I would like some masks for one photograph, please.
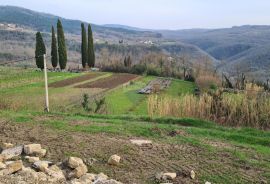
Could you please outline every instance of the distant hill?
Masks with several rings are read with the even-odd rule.
[[[50,33],[52,25],[56,26],[57,19],[61,19],[66,35],[69,60],[76,64],[80,64],[81,26],[82,21],[78,20],[71,20],[50,14],[42,13],[18,7],[10,6],[0,6],[0,43],[1,47],[0,52],[0,62],[10,60],[19,59],[23,57],[34,56],[35,40],[35,35],[36,31],[41,31],[49,54],[50,51]],[[116,58],[121,58],[131,54],[134,62],[139,62],[142,57],[150,53],[154,53],[158,54],[162,53],[173,57],[177,57],[182,54],[190,55],[191,62],[199,62],[201,57],[213,58],[196,46],[180,42],[170,41],[167,39],[163,38],[162,34],[154,31],[120,25],[99,25],[91,24],[93,29],[95,42],[97,61],[101,60],[101,52],[107,51]]]
[[[52,25],[56,26],[57,20],[61,18],[61,20],[66,32],[72,33],[75,34],[80,34],[82,21],[78,20],[73,20],[67,19],[57,16],[45,13],[42,13],[23,8],[19,7],[11,6],[0,6],[0,22],[5,23],[9,23],[16,24],[33,28],[33,29],[44,32],[50,32],[51,28]],[[156,36],[162,36],[158,33],[157,33],[146,31],[141,31],[139,32],[134,30],[122,28],[120,27],[101,26],[93,24],[91,24],[94,31],[102,33],[105,33],[109,31],[113,32],[117,32],[119,33],[135,35],[137,34],[151,36],[155,37]]]
[[[132,52],[132,46],[136,48],[136,55],[141,55],[145,54],[154,47],[156,52],[163,52],[176,57],[184,53],[190,55],[193,60],[200,62],[201,58],[205,56],[214,61],[222,61],[217,63],[220,70],[235,74],[236,71],[248,73],[258,78],[263,78],[270,77],[270,26],[244,26],[221,29],[200,29],[178,30],[174,31],[166,30],[151,30],[122,25],[114,24],[99,25],[91,24],[93,29],[96,45],[101,44],[98,48],[105,45],[116,49],[122,39],[124,45],[129,46],[126,48],[121,46],[121,53],[128,53]],[[61,19],[66,33],[70,33],[67,37],[70,57],[73,60],[80,61],[80,39],[81,25],[82,21],[78,20],[72,20],[49,14],[37,12],[23,8],[11,6],[0,6],[0,24],[14,24],[18,27],[23,27],[22,31],[12,31],[0,28],[0,42],[1,46],[0,55],[0,60],[19,58],[22,56],[32,56],[34,47],[34,35],[36,31],[40,31],[47,35],[45,38],[48,48],[50,44],[50,38],[49,33],[52,25],[56,25],[57,19]],[[153,43],[154,45],[148,44]],[[142,52],[139,54],[138,51]]]
[[[211,30],[205,29],[193,29],[189,30],[169,31],[160,31],[166,39],[167,38],[177,40],[187,43],[193,44],[205,51],[218,60],[224,61],[220,67],[228,71],[239,70],[245,72],[256,72],[257,74],[261,73],[261,75],[270,77],[270,26],[243,26],[235,27],[224,29],[215,29]]]

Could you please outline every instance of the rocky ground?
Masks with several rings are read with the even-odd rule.
[[[30,184],[40,183],[53,184],[63,183],[70,184],[93,184],[91,183],[100,184],[121,184],[121,182],[111,179],[103,173],[96,174],[88,173],[88,169],[82,159],[77,157],[69,157],[64,161],[55,163],[50,161],[44,160],[45,155],[46,157],[47,150],[42,148],[40,144],[32,144],[16,146],[10,143],[2,143],[2,151],[0,155],[0,183],[13,184],[11,183]],[[121,158],[117,155],[113,155],[108,159],[108,164],[117,166],[119,163]]]
[[[184,184],[195,183],[206,183],[209,181],[200,179],[201,175],[222,176],[231,177],[227,174],[236,171],[242,179],[243,183],[250,183],[248,181],[261,182],[261,178],[257,177],[263,171],[258,168],[248,167],[243,166],[240,170],[235,167],[236,159],[225,152],[210,152],[203,148],[186,144],[170,144],[157,142],[149,140],[145,142],[138,142],[138,138],[134,137],[113,135],[101,133],[92,134],[79,132],[54,130],[42,124],[22,123],[15,123],[1,119],[0,126],[0,143],[13,143],[13,147],[19,146],[23,153],[11,159],[2,159],[2,176],[0,176],[0,184],[18,183],[17,181],[23,181],[19,183],[69,183],[83,184],[83,180],[89,179],[89,183],[102,184],[96,181],[101,177],[106,177],[103,183],[113,184],[119,182],[127,184],[162,183]],[[83,175],[74,177],[75,168],[67,163],[74,158],[80,160],[78,165]],[[27,150],[27,145],[37,143],[42,145],[42,147],[38,147],[39,153],[30,154]],[[64,180],[51,181],[52,177],[56,171]],[[79,124],[82,126],[92,122],[78,121],[69,122],[75,126]],[[14,165],[17,169],[12,172],[5,170]],[[44,165],[46,169],[41,169],[39,164]],[[101,128],[104,125],[100,123]],[[9,144],[4,145],[11,147]],[[9,162],[10,160],[16,162]]]

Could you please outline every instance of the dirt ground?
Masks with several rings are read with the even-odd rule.
[[[152,147],[142,149],[135,145],[131,144],[130,140],[135,137],[126,137],[104,134],[105,133],[94,134],[59,131],[46,127],[40,124],[22,123],[24,124],[8,122],[0,119],[0,142],[10,142],[17,145],[31,143],[39,143],[49,151],[45,159],[56,162],[60,161],[69,156],[79,156],[85,160],[89,168],[90,172],[96,173],[103,172],[109,176],[126,184],[134,184],[155,183],[154,177],[157,172],[177,172],[177,179],[172,183],[176,184],[203,183],[206,181],[193,180],[189,178],[189,171],[194,170],[198,176],[207,175],[232,177],[230,181],[234,181],[233,176],[229,176],[231,172],[237,172],[243,183],[260,183],[260,179],[257,174],[262,171],[251,168],[244,167],[240,169],[234,167],[235,161],[233,157],[226,153],[212,153],[204,149],[186,144],[166,144],[154,142]],[[121,165],[117,167],[109,166],[107,163],[108,158],[115,153],[122,156]],[[76,127],[77,122],[69,122]]]
[[[60,81],[49,84],[49,87],[60,88],[60,87],[64,87],[78,83],[83,82],[88,80],[93,79],[97,77],[102,75],[103,74],[93,73],[89,73],[91,74],[82,75],[84,76],[75,77],[73,78]]]
[[[76,86],[78,88],[97,88],[108,89],[112,89],[122,84],[124,84],[131,80],[132,80],[138,77],[137,75],[129,74],[115,74],[110,77],[102,79],[97,80],[95,81],[80,85]]]

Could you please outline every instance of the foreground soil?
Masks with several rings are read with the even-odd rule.
[[[158,172],[175,172],[179,175],[173,183],[177,184],[200,183],[206,182],[200,177],[210,175],[214,177],[217,175],[233,181],[237,179],[238,183],[260,183],[265,180],[259,177],[264,171],[257,168],[247,167],[244,163],[239,165],[236,159],[228,153],[218,152],[210,152],[209,150],[188,144],[168,144],[155,141],[152,146],[142,148],[132,144],[129,140],[135,137],[119,136],[102,133],[93,134],[87,133],[57,130],[49,128],[43,124],[23,123],[16,123],[6,120],[0,118],[0,142],[10,142],[17,145],[32,143],[39,143],[48,150],[48,154],[45,159],[57,162],[69,156],[76,156],[84,158],[89,168],[90,172],[97,173],[102,172],[115,179],[127,184],[134,184],[155,183],[154,175]],[[121,165],[117,167],[109,166],[107,163],[108,158],[115,153],[122,156]],[[94,123],[85,121],[77,121],[69,123],[74,126]],[[201,179],[190,180],[189,173],[192,169],[197,173],[196,177]],[[237,178],[234,179],[235,175],[229,174],[237,170]],[[106,128],[106,124],[100,123],[100,126]],[[214,143],[218,146],[220,144]]]

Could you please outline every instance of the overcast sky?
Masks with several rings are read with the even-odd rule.
[[[270,19],[270,0],[46,0],[42,1],[38,0],[0,0],[0,5],[12,5],[19,6],[39,11],[53,14],[67,18],[73,19],[77,19],[97,24],[120,24],[144,28],[161,29],[176,29],[199,28],[216,28],[231,27],[237,25],[269,25]]]

